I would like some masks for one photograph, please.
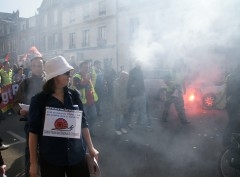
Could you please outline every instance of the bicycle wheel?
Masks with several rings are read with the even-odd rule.
[[[222,177],[239,177],[240,175],[240,170],[233,168],[230,166],[228,158],[230,153],[228,148],[227,150],[226,148],[225,152],[224,150],[220,157],[219,166],[219,170]]]

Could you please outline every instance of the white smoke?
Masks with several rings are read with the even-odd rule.
[[[234,60],[239,53],[235,49],[240,42],[239,38],[240,20],[239,16],[240,6],[240,1],[236,0],[184,0],[174,0],[166,2],[151,1],[154,5],[151,10],[147,9],[140,16],[140,25],[135,37],[136,37],[132,44],[132,48],[131,49],[133,57],[142,60],[146,63],[150,63],[158,58],[160,63],[163,60],[167,60],[171,66],[174,60],[182,58],[189,64],[197,69],[202,69],[203,66],[206,71],[208,67],[212,70],[217,65],[220,67],[225,64],[226,60]],[[156,62],[151,64],[156,65]],[[230,49],[231,54],[228,53]]]

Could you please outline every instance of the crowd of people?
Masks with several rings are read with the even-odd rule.
[[[109,102],[108,106],[112,107],[111,117],[114,117],[114,128],[117,135],[128,133],[133,127],[134,122],[139,124],[141,128],[151,130],[151,122],[148,116],[148,99],[145,87],[141,61],[136,61],[133,68],[128,72],[122,69],[118,74],[108,62],[103,69],[101,61],[82,61],[78,66],[69,62],[64,57],[60,56],[49,59],[45,62],[44,58],[40,55],[36,55],[29,58],[30,67],[26,68],[15,65],[11,68],[8,61],[3,62],[2,68],[0,69],[1,83],[1,87],[15,83],[19,84],[18,90],[14,98],[12,108],[6,113],[10,115],[13,111],[20,116],[20,120],[25,122],[24,130],[26,137],[25,160],[25,177],[34,177],[38,175],[38,166],[40,165],[41,176],[64,176],[65,174],[69,177],[78,176],[78,175],[89,176],[89,172],[85,158],[87,151],[92,157],[97,159],[99,153],[92,143],[91,137],[96,134],[94,126],[97,120],[106,113],[106,109],[110,109],[104,103]],[[172,75],[166,81],[167,88],[163,114],[161,118],[164,123],[168,121],[168,113],[171,105],[174,104],[180,120],[182,124],[189,124],[185,113],[183,95],[185,93],[184,76],[184,67],[178,62],[174,67]],[[53,117],[47,116],[46,111],[56,110],[56,114],[63,114],[67,111],[72,111],[74,116],[80,114],[81,120],[68,127],[64,120],[55,120],[54,126],[56,130],[67,129],[71,132],[76,126],[80,132],[79,137],[65,136],[61,136],[58,134],[47,134],[51,131],[44,122],[49,121]],[[229,135],[232,124],[235,126],[235,117],[238,116],[238,112],[233,112],[233,101],[229,101],[228,110],[230,121],[227,134]],[[5,173],[6,166],[1,155],[0,157],[1,168],[0,173]],[[6,150],[8,147],[0,138],[0,150]],[[30,110],[22,108],[19,103],[30,105]],[[227,89],[228,94],[231,95],[235,90]],[[1,113],[1,119],[4,119],[2,112]],[[233,79],[239,79],[236,75]]]
[[[144,82],[144,77],[142,69],[142,62],[136,61],[133,68],[128,72],[123,69],[117,74],[109,62],[106,64],[103,70],[101,61],[97,60],[93,62],[87,60],[81,62],[78,66],[67,61],[64,57],[60,56],[50,59],[45,62],[42,56],[37,53],[37,55],[32,55],[29,59],[28,67],[17,66],[15,63],[12,68],[7,60],[0,71],[1,79],[1,86],[15,83],[19,84],[18,90],[14,98],[12,107],[8,113],[10,116],[12,110],[20,116],[20,120],[25,122],[24,131],[26,136],[25,159],[25,176],[30,177],[37,176],[39,163],[42,176],[53,176],[65,174],[69,176],[74,176],[83,172],[87,177],[86,164],[83,157],[87,150],[92,157],[98,158],[98,151],[94,148],[91,138],[95,133],[94,126],[98,118],[105,114],[105,109],[112,109],[110,117],[114,117],[114,124],[115,134],[120,135],[127,132],[133,128],[133,124],[137,123],[144,129],[151,130],[151,122],[149,121],[147,109],[147,95]],[[42,136],[46,128],[44,124],[47,118],[45,115],[45,107],[51,107],[61,109],[78,110],[82,110],[81,132],[81,136],[77,139],[67,137],[49,136]],[[174,103],[179,113],[179,117],[183,124],[188,123],[185,116],[184,105],[181,95],[173,97],[174,93],[169,92],[170,96],[165,107],[165,116],[163,120],[165,123],[170,104]],[[30,110],[22,108],[19,103],[30,105]],[[176,100],[182,101],[180,105]],[[179,94],[181,89],[178,85]],[[103,102],[111,103],[106,105]],[[61,157],[57,154],[63,154]],[[44,107],[39,106],[41,103]],[[106,107],[111,106],[112,108]]]

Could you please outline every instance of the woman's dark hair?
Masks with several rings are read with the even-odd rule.
[[[52,79],[48,80],[43,86],[42,88],[44,92],[51,94],[53,94],[55,90],[55,86],[54,79],[53,77]]]

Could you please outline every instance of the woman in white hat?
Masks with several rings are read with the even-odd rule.
[[[85,177],[90,177],[85,155],[87,150],[91,156],[97,158],[99,153],[93,146],[84,112],[83,111],[83,105],[80,99],[80,95],[77,91],[69,89],[68,86],[70,79],[70,71],[74,69],[61,55],[47,61],[45,65],[46,77],[47,82],[43,85],[43,91],[32,98],[29,113],[29,138],[30,160],[31,165],[30,168],[30,177],[38,177],[38,161],[40,166],[41,177],[48,177],[52,176],[57,177],[65,177],[65,173],[69,177],[74,177],[78,176]]]

